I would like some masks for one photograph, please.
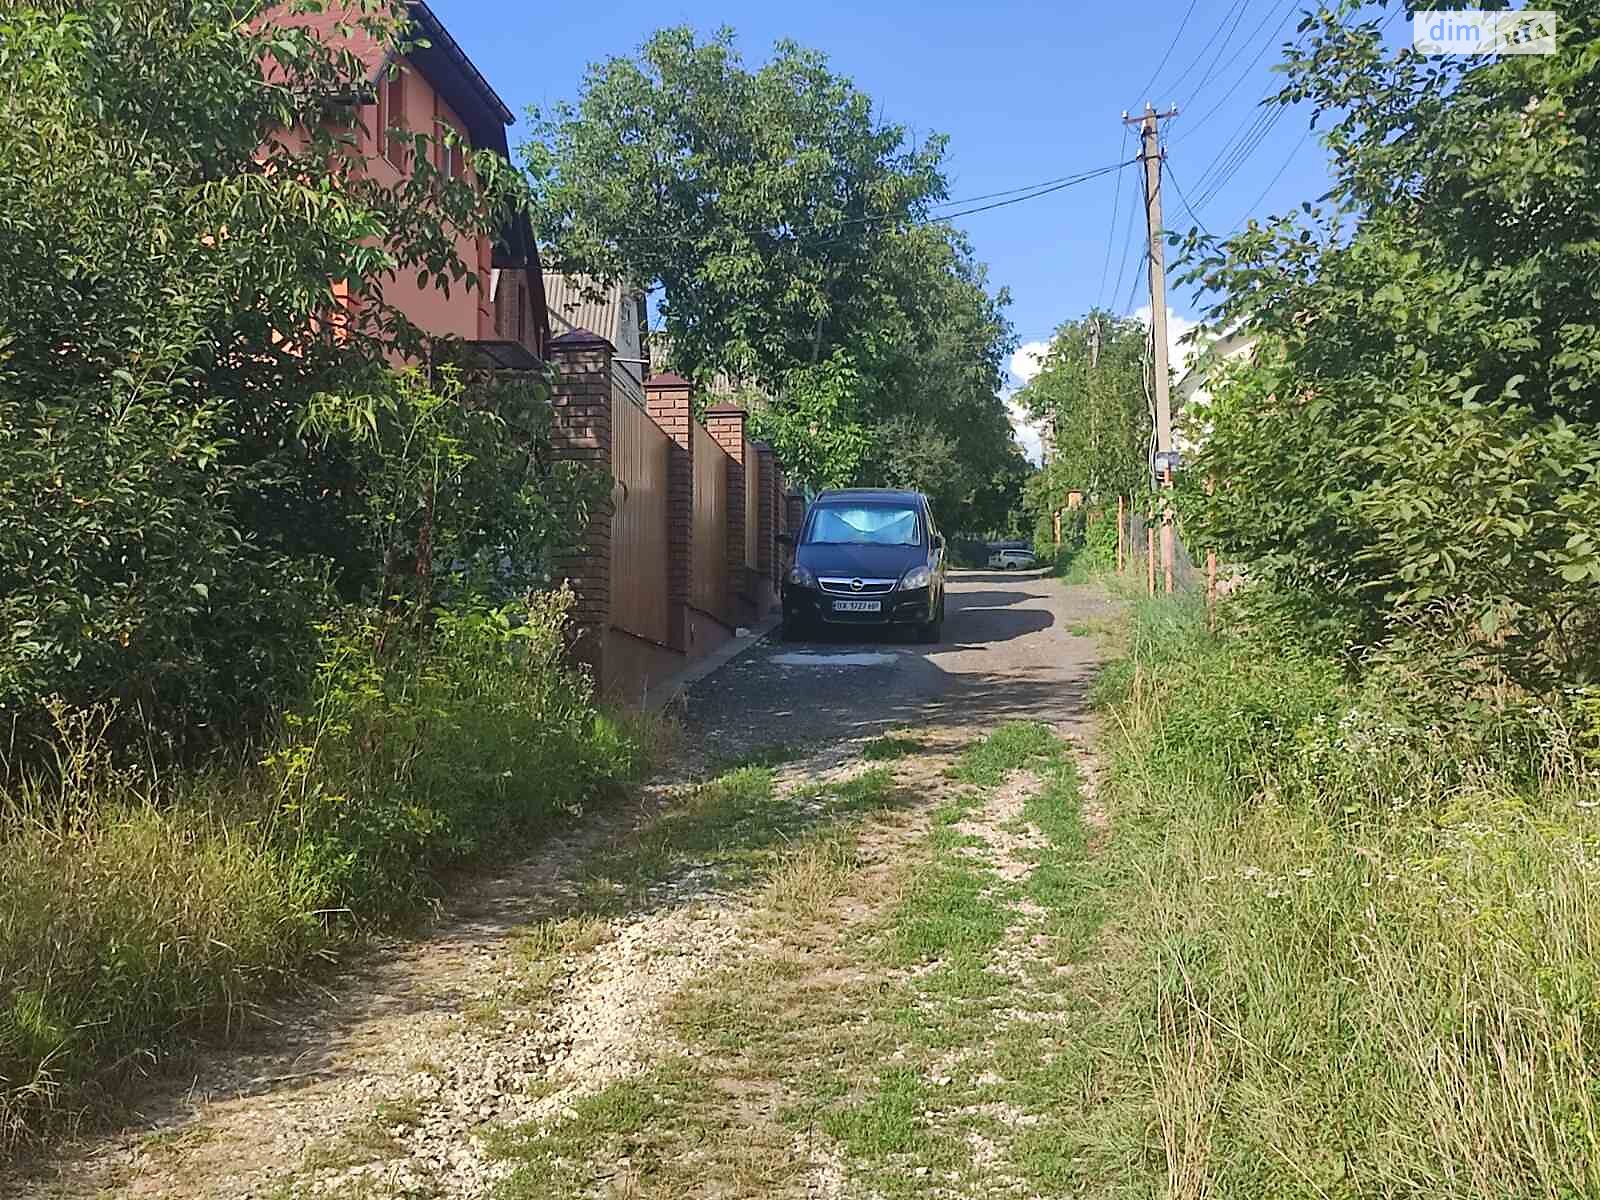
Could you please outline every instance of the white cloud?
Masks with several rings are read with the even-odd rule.
[[[1191,331],[1199,327],[1203,323],[1179,315],[1169,306],[1167,310],[1167,335],[1169,362],[1175,379],[1181,379],[1187,370],[1190,359],[1203,350],[1203,344],[1193,343],[1182,343],[1181,339]],[[1147,304],[1134,311],[1134,318],[1149,326],[1154,309]]]
[[[1016,438],[1030,462],[1037,465],[1043,463],[1043,441],[1041,428],[1032,420],[1027,412],[1015,399],[1017,390],[1037,376],[1042,369],[1049,347],[1049,341],[1031,341],[1021,345],[1011,355],[1008,364],[1011,383],[1001,394]]]
[[[1021,345],[1013,352],[1009,361],[1009,372],[1021,385],[1030,382],[1042,369],[1044,361],[1049,349],[1049,341],[1030,341]]]
[[[1013,389],[1002,394],[1008,417],[1012,425],[1015,437],[1029,461],[1037,465],[1043,463],[1043,443],[1041,427],[1031,419],[1026,410],[1014,400],[1015,393]]]

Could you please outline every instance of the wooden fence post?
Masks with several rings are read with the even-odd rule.
[[[1152,597],[1156,594],[1156,530],[1154,524],[1147,524],[1147,594]]]
[[[1206,568],[1206,586],[1208,631],[1215,632],[1215,610],[1217,595],[1217,563],[1215,550],[1208,550]]]
[[[1126,518],[1124,497],[1119,494],[1118,498],[1117,521],[1116,569],[1119,574],[1125,570],[1126,564]]]

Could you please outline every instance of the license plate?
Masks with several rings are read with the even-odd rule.
[[[836,612],[881,612],[881,600],[835,600],[832,608]]]

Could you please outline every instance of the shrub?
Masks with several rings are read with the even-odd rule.
[[[425,635],[398,628],[392,616],[360,611],[326,627],[315,684],[304,703],[280,716],[265,752],[235,765],[157,777],[117,764],[104,739],[109,717],[58,712],[61,762],[0,792],[0,1151],[37,1134],[49,1120],[99,1105],[129,1071],[155,1062],[182,1037],[235,1031],[261,1003],[301,981],[338,943],[408,914],[440,890],[442,873],[471,862],[513,855],[554,823],[619,789],[641,770],[641,756],[633,737],[593,708],[587,682],[559,664],[568,593],[554,593],[515,608],[465,599],[438,613]]]

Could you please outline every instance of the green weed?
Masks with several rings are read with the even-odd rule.
[[[290,992],[344,943],[381,924],[405,920],[439,890],[442,871],[515,853],[573,814],[617,794],[642,769],[643,755],[625,728],[594,710],[586,686],[559,663],[564,600],[528,609],[520,623],[501,611],[463,609],[439,616],[434,641],[378,655],[376,632],[361,621],[329,632],[318,688],[297,711],[283,715],[269,749],[253,761],[157,776],[114,763],[94,719],[62,716],[62,758],[50,777],[22,778],[0,799],[0,1153],[37,1134],[51,1118],[82,1111],[92,1098],[115,1094],[120,1073],[147,1068],[184,1037],[236,1032],[265,997]]]

